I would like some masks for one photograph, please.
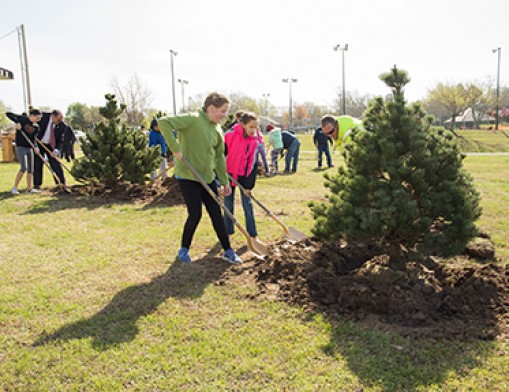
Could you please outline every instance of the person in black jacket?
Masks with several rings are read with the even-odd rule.
[[[74,146],[76,139],[74,132],[71,127],[62,121],[58,126],[63,128],[62,143],[62,147],[61,152],[62,158],[64,158],[69,162],[75,159]]]
[[[27,192],[33,193],[32,184],[32,176],[34,164],[34,152],[32,147],[35,145],[35,137],[38,127],[37,123],[42,118],[42,113],[37,109],[31,109],[29,112],[29,116],[15,114],[10,112],[5,113],[7,117],[16,124],[16,133],[15,138],[16,148],[16,152],[20,165],[20,169],[16,176],[14,186],[11,190],[11,193],[15,195],[19,195],[18,186],[25,172],[27,173],[26,177],[27,185]]]
[[[329,144],[332,146],[333,145],[333,141],[328,132],[333,130],[335,119],[330,116],[324,116],[321,120],[321,127],[316,129],[313,137],[313,141],[316,148],[317,148],[318,168],[322,167],[322,159],[323,153],[325,153],[327,164],[329,168],[333,167],[330,151]]]
[[[41,120],[39,122],[39,130],[37,134],[36,139],[39,145],[41,154],[46,157],[53,171],[57,176],[62,184],[65,185],[65,180],[63,170],[61,165],[51,154],[47,153],[47,150],[51,151],[55,156],[60,157],[64,127],[58,125],[63,121],[63,113],[57,109],[52,112],[43,112]],[[34,188],[35,192],[39,192],[43,181],[43,167],[44,163],[40,157],[36,154],[34,162]]]

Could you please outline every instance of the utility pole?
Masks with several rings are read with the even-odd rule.
[[[18,38],[20,57],[22,76],[23,93],[24,101],[24,107],[27,112],[32,105],[32,101],[30,83],[28,63],[28,59],[26,45],[26,38],[24,26],[22,23],[17,29],[18,33]]]

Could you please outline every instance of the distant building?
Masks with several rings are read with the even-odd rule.
[[[455,117],[455,126],[460,129],[475,129],[476,125],[474,118],[472,114],[473,108],[468,108],[460,115]],[[478,125],[485,124],[495,124],[495,118],[486,114],[482,118],[478,120]],[[443,122],[446,129],[450,129],[452,125],[452,117]]]

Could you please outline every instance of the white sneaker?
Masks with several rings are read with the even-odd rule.
[[[15,195],[19,195],[19,191],[18,191],[17,187],[13,187],[11,190],[11,194]]]
[[[29,191],[27,192],[29,193],[34,194],[38,193],[41,193],[41,190],[37,188],[33,188]]]

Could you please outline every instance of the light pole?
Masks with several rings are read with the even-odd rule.
[[[175,116],[176,114],[176,107],[175,88],[175,83],[174,70],[173,59],[177,54],[177,52],[171,49],[168,51],[170,52],[171,60],[171,66],[172,86],[172,90],[173,108],[173,112]]]
[[[264,100],[264,113],[266,117],[268,114],[267,108],[268,106],[268,102],[267,102],[270,95],[269,93],[263,93],[262,96]]]
[[[345,44],[342,48],[340,44],[338,44],[333,48],[335,51],[340,50],[342,54],[342,97],[341,104],[342,114],[345,115],[346,113],[346,97],[345,78],[345,67],[344,56],[344,52],[348,50],[348,44]]]
[[[499,105],[500,85],[500,70],[501,52],[501,48],[499,47],[495,49],[492,49],[493,54],[494,53],[498,52],[498,59],[497,76],[497,80],[496,99],[496,111],[495,130],[499,130]]]
[[[289,84],[289,130],[291,130],[293,125],[292,122],[292,83],[296,83],[298,80],[294,78],[285,78],[287,79],[282,79],[283,82]]]
[[[184,85],[190,83],[186,80],[180,79],[178,79],[178,82],[181,83],[182,102],[182,111],[185,112],[185,101],[184,96],[185,98],[184,91]]]

